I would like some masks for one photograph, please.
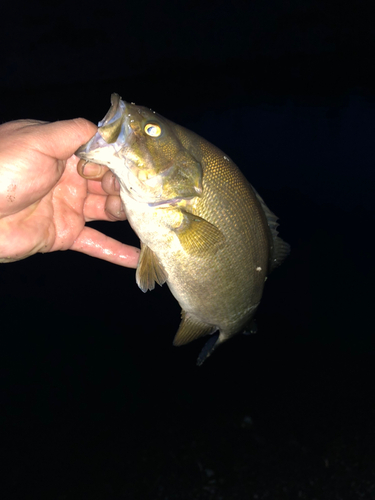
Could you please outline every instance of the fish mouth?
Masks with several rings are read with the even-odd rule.
[[[121,186],[121,190],[125,192],[132,198],[138,201],[146,201],[142,198],[141,189],[141,184],[138,178],[136,164],[130,154],[133,130],[129,122],[134,122],[133,116],[131,110],[127,108],[127,105],[118,94],[114,93],[111,96],[111,106],[104,118],[98,124],[98,131],[88,142],[80,147],[75,153],[76,156],[88,162],[105,165],[117,176]]]
[[[90,140],[79,148],[75,153],[76,156],[87,161],[94,163],[102,164],[108,166],[112,171],[111,164],[111,157],[119,152],[124,145],[128,135],[127,130],[129,126],[127,118],[126,108],[126,104],[117,93],[111,94],[111,107],[105,116],[98,124],[98,131]]]

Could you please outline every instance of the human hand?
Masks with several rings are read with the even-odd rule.
[[[92,178],[103,182],[87,181],[90,166],[83,172],[84,178],[77,173],[78,158],[73,155],[79,146],[85,143],[95,134],[97,127],[88,120],[78,119],[49,123],[30,120],[20,120],[0,125],[0,262],[13,262],[27,257],[39,252],[43,253],[71,249],[127,267],[136,267],[139,255],[139,249],[119,242],[90,227],[85,226],[86,221],[105,220],[110,221],[124,219],[125,215],[121,208],[117,185],[110,173],[104,175],[107,169],[103,167],[101,172]],[[83,166],[80,162],[79,169],[81,175]]]

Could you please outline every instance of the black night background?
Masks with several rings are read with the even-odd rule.
[[[0,122],[26,117],[51,121],[82,116],[96,123],[108,112],[111,92],[118,92],[125,100],[152,107],[162,115],[197,132],[231,156],[280,220],[280,236],[292,245],[291,257],[269,277],[257,317],[258,333],[252,336],[238,336],[218,349],[199,369],[194,364],[204,341],[177,348],[171,345],[180,320],[180,308],[165,286],[143,295],[135,284],[134,271],[70,251],[43,255],[0,267],[0,444],[3,479],[0,483],[0,496],[4,499],[106,500],[127,499],[176,500],[298,500],[375,499],[374,302],[374,182],[375,81],[373,69],[375,52],[372,4],[313,1],[243,1],[203,3],[192,0],[184,3],[151,2],[98,4],[30,2],[28,6],[10,5],[3,14],[0,89]],[[136,246],[139,241],[126,222],[92,224],[107,234]]]

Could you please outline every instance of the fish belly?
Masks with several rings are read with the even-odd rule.
[[[121,194],[129,222],[143,243],[154,252],[168,276],[167,283],[172,293],[179,303],[183,311],[192,315],[202,322],[220,329],[220,342],[243,330],[250,321],[261,299],[267,270],[268,254],[262,246],[252,244],[254,239],[267,241],[265,230],[260,224],[249,235],[244,235],[243,227],[239,226],[237,235],[233,230],[233,225],[216,221],[225,237],[225,242],[214,254],[190,255],[182,249],[175,234],[158,218],[156,210],[146,204],[135,201],[126,194]]]

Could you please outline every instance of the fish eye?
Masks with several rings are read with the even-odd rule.
[[[146,133],[148,135],[152,137],[158,137],[160,136],[162,131],[160,126],[158,124],[152,123],[147,123],[144,128],[144,130]]]

